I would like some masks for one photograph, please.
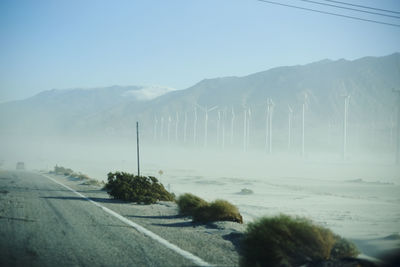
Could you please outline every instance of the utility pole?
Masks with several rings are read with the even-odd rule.
[[[140,123],[136,122],[136,126],[137,138],[137,164],[138,176],[140,176],[140,163],[139,158],[140,160],[139,153],[139,124]]]
[[[350,99],[350,95],[342,95],[343,98],[344,96],[344,109],[343,128],[343,144],[342,157],[344,161],[346,159],[347,145],[347,127],[348,107]]]
[[[396,139],[396,164],[399,164],[400,162],[400,89],[393,89],[393,93],[397,93],[397,122]]]

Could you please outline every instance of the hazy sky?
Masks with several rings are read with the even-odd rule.
[[[278,66],[303,64],[323,59],[353,59],[365,56],[381,56],[400,51],[400,27],[386,26],[277,6],[254,0],[144,0],[140,1],[78,0],[59,1],[51,0],[0,0],[0,102],[24,98],[45,90],[56,88],[92,87],[115,85],[161,85],[184,89],[205,78],[237,75],[241,76]],[[400,24],[400,19],[377,17],[318,6],[296,0],[280,0],[284,3]],[[341,0],[353,3],[400,11],[400,1],[396,0]]]

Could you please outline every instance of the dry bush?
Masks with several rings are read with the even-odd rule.
[[[182,195],[177,199],[177,202],[180,214],[188,216],[193,216],[197,209],[201,207],[208,206],[208,204],[206,201],[199,197],[189,193],[186,193]]]
[[[241,266],[299,266],[310,262],[323,260],[340,258],[344,256],[356,256],[358,253],[353,246],[348,246],[349,242],[342,239],[335,235],[328,229],[317,225],[305,218],[295,218],[285,215],[281,215],[276,217],[265,217],[249,224],[242,241],[241,246]]]
[[[197,209],[193,215],[193,221],[198,222],[206,223],[216,221],[231,221],[241,223],[243,223],[243,219],[237,207],[225,200],[215,200],[215,201],[206,206],[201,207]]]

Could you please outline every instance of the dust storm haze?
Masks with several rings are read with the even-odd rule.
[[[85,204],[52,191],[28,190],[26,186],[46,188],[47,180],[33,172],[50,172],[57,165],[105,182],[109,172],[122,171],[137,174],[136,122],[139,124],[140,154],[140,175],[154,176],[175,196],[190,192],[208,201],[224,199],[238,207],[245,225],[261,217],[283,214],[306,217],[342,236],[368,246],[372,242],[383,242],[369,247],[371,257],[400,246],[400,68],[399,1],[297,1],[293,0],[271,1],[213,0],[193,1],[56,1],[16,1],[2,0],[0,6],[0,170],[11,170],[2,181],[10,190],[0,190],[5,199],[14,201],[2,219],[10,242],[17,241],[8,230],[21,221],[4,219],[25,217],[11,190],[30,205],[29,193],[45,206],[51,220],[54,208],[48,203],[61,203],[68,212]],[[224,257],[240,256],[233,243],[222,238]],[[138,210],[129,220],[144,222],[152,228],[156,226]],[[86,214],[86,207],[76,214],[84,214],[91,225],[99,211],[94,209]],[[81,181],[70,181],[68,176],[55,176],[81,189],[86,187]],[[180,240],[180,234],[175,236],[176,245],[183,244],[190,238]],[[126,229],[113,227],[120,235],[124,237]],[[98,193],[110,200],[97,186],[92,196]],[[209,238],[208,227],[204,226],[204,240]],[[27,172],[15,170],[23,162]],[[64,224],[69,226],[70,215],[65,215]],[[171,228],[159,226],[169,236]],[[6,240],[1,245],[13,252]],[[169,208],[178,214],[174,202]],[[202,244],[193,238],[194,248]],[[106,228],[99,222],[99,232]],[[136,207],[127,203],[127,210]],[[57,181],[51,188],[60,187]]]
[[[243,77],[228,77],[204,80],[185,90],[175,90],[168,88],[145,88],[138,86],[118,86],[88,89],[49,90],[24,100],[1,104],[1,139],[1,152],[2,168],[13,169],[17,161],[24,161],[28,169],[49,171],[57,164],[86,174],[98,180],[105,180],[108,172],[119,171],[137,173],[136,140],[136,121],[140,122],[141,174],[155,176],[175,194],[190,192],[210,200],[219,198],[228,199],[238,206],[248,222],[260,216],[281,213],[306,216],[328,226],[340,234],[352,237],[380,236],[398,232],[398,216],[400,168],[396,162],[398,95],[391,90],[400,83],[400,53],[378,58],[368,57],[352,61],[342,60],[335,61],[325,60],[301,66],[277,68]],[[251,195],[242,194],[242,189],[250,189]]]

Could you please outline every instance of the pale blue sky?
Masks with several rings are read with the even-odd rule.
[[[29,97],[41,91],[57,88],[87,88],[114,85],[160,85],[184,89],[203,79],[225,76],[241,76],[279,66],[304,64],[323,59],[354,59],[366,56],[381,56],[400,51],[400,27],[393,27],[325,15],[273,5],[254,0],[156,0],[150,1],[68,0],[0,0],[0,102]],[[400,0],[352,0],[341,0],[353,3],[400,11]],[[296,0],[281,0],[280,2],[368,18],[372,17],[312,5]],[[399,24],[400,19],[372,18]]]

